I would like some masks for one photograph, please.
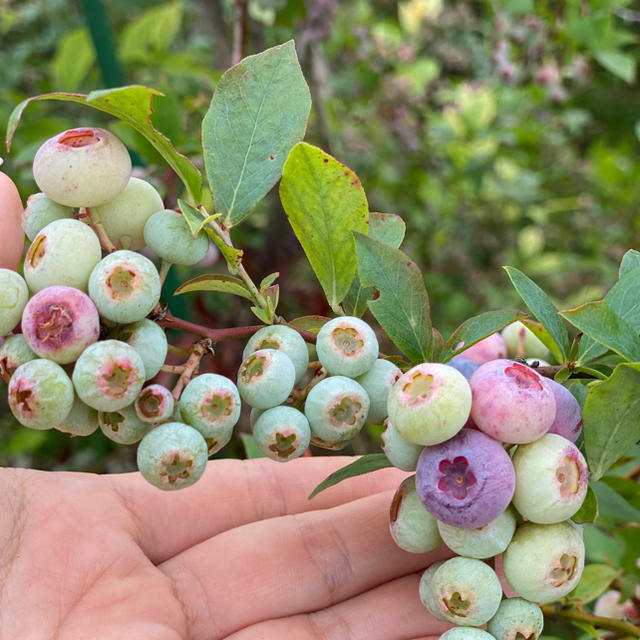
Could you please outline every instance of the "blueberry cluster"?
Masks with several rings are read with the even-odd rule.
[[[190,265],[202,259],[208,250],[208,238],[203,232],[194,237],[182,215],[164,208],[162,198],[150,183],[131,176],[132,169],[128,151],[119,139],[99,127],[68,130],[44,142],[35,156],[32,173],[41,192],[30,196],[21,223],[31,243],[25,255],[23,274],[0,268],[0,336],[6,336],[0,347],[0,376],[8,385],[8,403],[16,419],[25,426],[36,429],[54,428],[73,435],[88,435],[100,428],[107,437],[121,444],[138,443],[138,467],[149,481],[163,489],[177,489],[194,483],[204,471],[208,455],[226,444],[240,412],[240,400],[235,384],[221,376],[198,376],[176,398],[162,385],[144,383],[154,378],[164,364],[168,347],[164,330],[148,317],[160,300],[161,278],[154,263],[137,250],[148,247],[165,262]],[[99,229],[111,243],[106,254]]]
[[[394,466],[416,473],[402,482],[393,499],[390,516],[390,533],[400,548],[413,553],[428,552],[444,542],[457,556],[429,567],[421,578],[419,592],[424,606],[438,619],[458,625],[440,637],[448,639],[494,638],[498,640],[537,639],[542,631],[543,617],[538,604],[562,598],[575,588],[582,574],[585,554],[582,528],[570,520],[583,503],[587,492],[588,472],[585,459],[574,443],[583,426],[580,406],[567,388],[543,376],[522,361],[507,359],[507,355],[525,357],[527,349],[542,350],[522,324],[506,328],[505,338],[495,333],[445,364],[423,363],[412,368],[400,377],[389,392],[387,428],[383,436],[383,449]],[[507,583],[503,585],[494,568],[500,563]],[[503,600],[503,587],[510,597]],[[475,628],[487,624],[487,631]]]
[[[303,380],[308,367],[309,349],[299,333],[281,324],[260,329],[247,343],[238,374],[238,390],[243,400],[252,407],[251,423],[256,444],[265,455],[275,460],[284,461],[300,456],[310,444],[333,450],[345,447],[367,422],[381,424],[386,416],[387,394],[402,372],[390,361],[378,359],[378,341],[371,327],[359,318],[344,316],[329,321],[319,330],[316,347],[322,374],[304,385],[306,396],[298,398],[294,388]]]

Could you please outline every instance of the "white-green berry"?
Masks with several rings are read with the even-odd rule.
[[[22,215],[21,224],[27,238],[32,241],[39,232],[51,222],[61,219],[69,219],[74,218],[73,209],[55,202],[49,198],[43,193],[35,193],[28,197],[26,207]]]
[[[144,228],[144,240],[146,245],[157,255],[164,260],[171,263],[189,266],[195,264],[203,259],[207,252],[209,244],[208,237],[204,231],[199,232],[194,238],[184,216],[173,210],[164,209],[153,214],[147,221]]]
[[[364,388],[368,395],[371,403],[366,422],[373,424],[382,424],[387,416],[387,401],[389,392],[398,379],[402,374],[401,370],[394,364],[387,360],[381,359],[377,359],[369,370],[360,376],[356,377],[356,381]]]
[[[146,379],[149,380],[157,375],[164,364],[168,353],[168,342],[164,329],[147,317],[137,322],[119,326],[109,334],[109,338],[125,342],[134,348],[140,356],[144,366]]]
[[[309,446],[311,437],[311,431],[307,418],[299,410],[285,406],[278,406],[266,410],[259,416],[255,422],[253,433],[256,444],[260,450],[268,457],[279,462],[284,462],[301,456]]]
[[[241,397],[250,406],[262,409],[267,409],[283,403],[292,391],[295,379],[295,368],[291,360],[284,352],[273,349],[261,349],[252,353],[244,359],[238,370],[237,387]]]
[[[29,293],[27,284],[23,278],[16,272],[9,269],[0,268],[0,337],[12,331],[20,322],[23,310],[27,303],[29,298]]]

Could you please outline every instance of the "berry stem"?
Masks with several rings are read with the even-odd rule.
[[[191,352],[186,362],[182,366],[177,368],[182,369],[178,380],[172,391],[172,395],[177,403],[184,388],[198,371],[201,359],[206,353],[211,351],[212,346],[210,340],[204,339],[196,342],[191,348]]]
[[[161,265],[159,272],[160,280],[161,285],[164,285],[165,280],[173,263],[169,262],[165,260],[162,260]]]
[[[545,615],[553,619],[561,619],[571,621],[587,623],[597,628],[616,632],[625,637],[640,638],[640,627],[626,621],[617,619],[598,616],[574,607],[549,604],[546,605],[541,605],[542,610]]]
[[[175,374],[182,374],[185,369],[185,365],[171,365],[165,364],[161,366],[161,371],[168,373]]]
[[[108,235],[97,213],[94,211],[92,212],[88,207],[81,209],[80,216],[87,219],[91,227],[97,235],[101,245],[107,252],[111,253],[119,249],[112,241]]]

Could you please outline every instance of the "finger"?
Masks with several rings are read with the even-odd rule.
[[[383,492],[328,509],[252,523],[221,534],[169,560],[159,567],[174,581],[176,592],[182,595],[189,617],[194,638],[222,638],[246,626],[267,620],[323,609],[394,579],[419,570],[451,554],[444,546],[428,554],[410,554],[398,548],[389,534],[389,506],[394,492]]]
[[[157,564],[196,544],[226,530],[254,521],[311,510],[324,509],[374,493],[396,488],[407,474],[394,468],[389,468],[357,477],[331,488],[308,501],[309,494],[327,475],[353,461],[353,458],[328,456],[293,460],[286,463],[278,463],[268,459],[240,460],[218,460],[210,462],[204,475],[195,485],[179,492],[163,492],[147,483],[139,473],[104,476],[104,480],[115,490],[132,516],[133,534],[147,555]]]
[[[23,208],[20,196],[15,185],[7,175],[1,172],[0,173],[0,267],[17,271],[24,248],[24,235],[21,225],[21,216]]]
[[[298,640],[342,640],[346,638],[353,640],[403,640],[410,638],[425,640],[435,640],[450,626],[434,618],[421,603],[418,595],[419,573],[400,578],[321,611],[296,615],[257,623],[230,635],[226,640],[279,640],[283,638],[294,638]]]

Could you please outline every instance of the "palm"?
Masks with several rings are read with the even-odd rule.
[[[211,463],[203,479],[190,490],[166,494],[146,485],[138,474],[103,476],[0,469],[0,638],[59,638],[65,640],[152,638],[156,640],[202,639],[341,638],[424,638],[445,628],[428,615],[417,598],[418,572],[443,553],[422,556],[404,553],[395,548],[388,534],[386,518],[392,490],[403,476],[394,470],[352,480],[307,503],[308,491],[327,474],[345,463],[344,459],[320,458],[279,465],[266,461],[219,461]]]

